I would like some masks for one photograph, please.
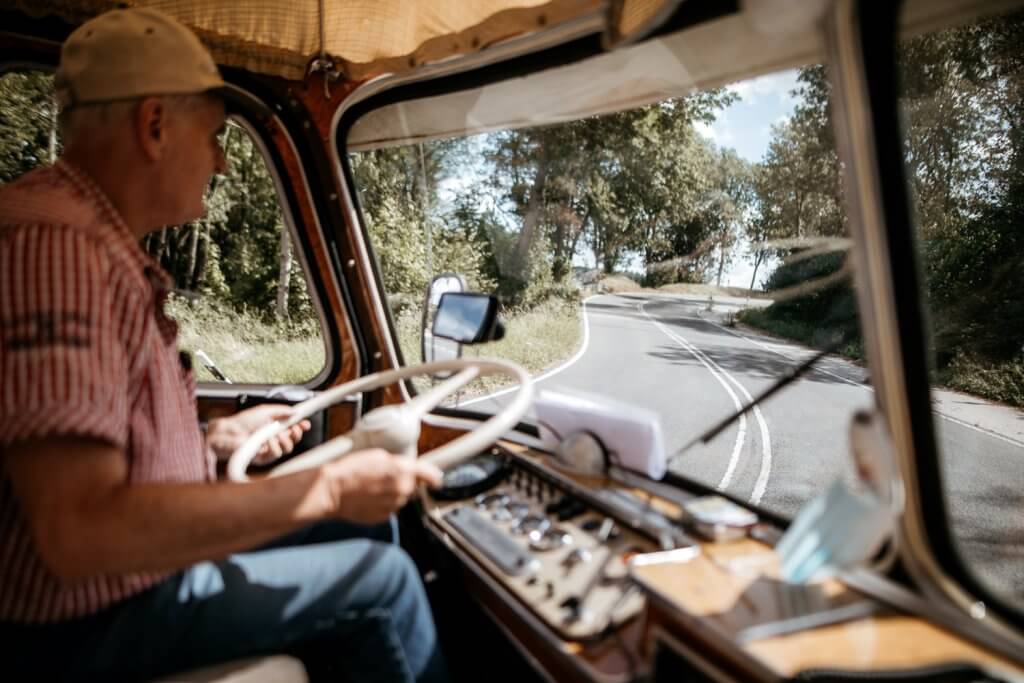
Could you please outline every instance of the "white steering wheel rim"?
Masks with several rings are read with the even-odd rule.
[[[491,358],[464,358],[420,364],[377,372],[340,385],[294,406],[292,418],[284,422],[274,421],[253,433],[230,457],[227,467],[228,479],[241,482],[248,481],[247,469],[264,443],[274,436],[297,423],[353,394],[369,391],[409,378],[426,374],[433,375],[443,372],[455,372],[475,368],[481,377],[492,374],[504,374],[518,380],[519,384],[509,404],[471,431],[439,447],[420,455],[419,458],[444,469],[473,456],[499,439],[503,434],[516,425],[529,408],[534,392],[533,379],[524,367],[511,361]],[[325,457],[296,467],[291,460],[273,469],[268,476],[276,476],[318,466],[344,455],[351,449],[351,440],[345,448],[346,434],[330,440],[319,447],[335,442],[339,443],[336,455],[325,449]]]

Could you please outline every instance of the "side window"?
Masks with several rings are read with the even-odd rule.
[[[963,562],[993,593],[1021,609],[1024,603],[1024,427],[1024,259],[1024,12],[1018,12],[922,35],[903,42],[899,55],[900,95],[906,167],[913,204],[931,333],[932,395],[943,488],[924,495],[941,495],[947,511],[948,530]]]
[[[54,161],[60,153],[60,147],[57,123],[57,106],[53,94],[53,79],[50,74],[38,71],[15,71],[4,73],[0,70],[0,184],[5,184],[37,166]]]
[[[175,278],[176,294],[168,309],[181,325],[179,345],[194,355],[200,380],[222,381],[204,360],[208,359],[232,383],[301,383],[311,380],[325,365],[325,349],[320,321],[289,231],[286,227],[280,199],[264,156],[249,131],[237,121],[229,121],[222,143],[229,166],[228,172],[213,179],[206,197],[207,215],[199,221],[149,234],[142,246]]]
[[[286,224],[281,200],[260,146],[241,121],[231,120],[221,141],[230,167],[224,175],[212,178],[206,197],[207,215],[193,223],[152,232],[140,244],[174,278],[174,288],[167,310],[180,324],[179,347],[193,354],[199,381],[269,384],[306,382],[316,376],[325,365],[325,349],[321,325],[307,280]],[[61,152],[51,75],[38,71],[18,71],[0,75],[0,183],[7,183],[37,166],[54,161]]]

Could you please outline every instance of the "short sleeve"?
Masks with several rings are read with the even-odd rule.
[[[126,294],[105,250],[95,239],[74,229],[57,226],[30,226],[5,229],[0,235],[0,445],[48,436],[81,436],[101,439],[123,449],[129,432],[128,370],[125,340],[131,329],[138,326],[138,316],[126,303]]]

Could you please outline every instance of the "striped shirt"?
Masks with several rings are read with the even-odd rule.
[[[179,361],[176,324],[162,313],[171,280],[143,250],[103,192],[82,172],[60,160],[54,166],[38,169],[0,189],[0,458],[23,442],[51,436],[76,436],[102,440],[122,449],[128,462],[128,482],[194,482],[212,479],[211,465],[198,428],[193,374]],[[0,621],[27,623],[54,622],[87,615],[129,597],[167,577],[159,573],[110,574],[71,583],[56,578],[40,559],[0,459]]]

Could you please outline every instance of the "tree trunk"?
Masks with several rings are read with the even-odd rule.
[[[51,98],[50,111],[52,115],[49,122],[48,149],[49,162],[52,164],[56,162],[58,155],[57,151],[58,143],[58,106],[55,98]]]
[[[427,170],[423,147],[423,143],[417,145],[419,154],[420,164],[420,172],[418,181],[420,192],[421,208],[423,212],[423,218],[425,238],[426,260],[426,268],[428,280],[434,276],[433,264],[431,218],[431,204],[428,193],[427,182]]]
[[[548,161],[546,151],[542,151],[534,180],[523,216],[522,229],[518,239],[513,257],[513,275],[525,282],[531,277],[527,269],[529,262],[529,254],[536,229],[540,221],[547,170]]]
[[[720,287],[725,263],[725,241],[723,238],[719,243],[719,261],[716,279],[716,286]]]
[[[204,225],[200,231],[195,268],[192,275],[191,290],[198,291],[204,283],[207,263],[209,259],[209,247],[210,241],[209,226]]]
[[[187,248],[187,258],[184,271],[181,275],[180,282],[176,283],[184,289],[191,290],[197,263],[200,223],[194,222],[189,225],[189,232]]]
[[[760,251],[755,257],[754,270],[752,276],[751,283],[749,289],[753,292],[755,285],[757,272],[761,263],[764,261],[765,255],[763,251]]]
[[[280,320],[288,319],[288,299],[290,283],[290,274],[292,259],[291,240],[289,231],[286,226],[282,226],[280,244],[280,263],[275,315]]]

